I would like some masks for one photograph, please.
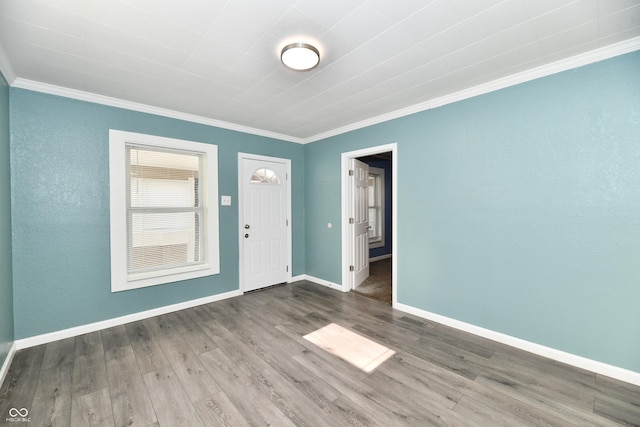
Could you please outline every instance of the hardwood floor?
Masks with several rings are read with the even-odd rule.
[[[343,293],[306,282],[299,282],[23,350],[17,352],[0,392],[0,424],[13,426],[25,424],[9,420],[10,408],[27,408],[31,426],[331,426],[526,426],[587,426],[640,425],[640,388],[549,360],[394,310],[388,304],[353,293]],[[364,372],[306,341],[301,337],[332,322],[395,350],[396,354],[371,373]]]

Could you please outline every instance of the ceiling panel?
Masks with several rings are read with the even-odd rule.
[[[418,11],[402,20],[397,24],[408,34],[410,35],[415,42],[421,42],[431,38],[443,31],[461,24],[460,19],[451,8],[446,1],[439,0],[430,3]]]
[[[602,16],[598,21],[599,31],[599,36],[602,37],[623,33],[627,33],[631,36],[637,34],[638,28],[640,25],[640,0],[633,7]]]
[[[134,1],[130,2],[125,1],[123,2],[138,8],[149,12],[161,20],[169,21],[184,28],[200,34],[205,34],[211,26],[213,21],[221,11],[221,9],[207,0],[190,0],[172,1],[144,0],[138,2]]]
[[[283,139],[307,141],[379,116],[390,117],[402,111],[416,109],[429,100],[462,91],[473,91],[473,87],[622,41],[640,49],[640,0],[405,0],[397,3],[386,0],[183,0],[1,0],[0,5],[0,44],[1,64],[10,64],[17,83],[29,88],[55,85],[189,114],[217,121],[254,128],[255,133],[280,134]],[[297,41],[314,43],[322,53],[319,67],[307,73],[287,70],[280,62],[279,51],[285,44]]]

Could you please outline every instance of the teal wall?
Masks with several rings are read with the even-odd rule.
[[[640,51],[477,97],[316,142],[306,146],[306,274],[341,284],[340,177],[340,153],[394,142],[398,142],[398,205],[397,290],[400,303],[640,373],[640,120]],[[326,222],[336,225],[328,231]]]
[[[341,283],[341,214],[340,206],[341,194],[341,153],[343,147],[338,140],[329,142],[320,142],[305,145],[305,224],[306,260],[305,264],[306,274],[316,278],[320,278],[335,283]],[[351,146],[351,142],[348,138],[341,141]],[[328,228],[328,223],[332,223],[332,228]]]
[[[11,224],[11,196],[10,173],[10,139],[9,86],[0,73],[0,368],[6,360],[10,348],[14,340],[13,296],[12,273]]]
[[[0,362],[13,339],[23,338],[238,289],[237,153],[241,151],[292,159],[293,174],[293,275],[306,274],[336,283],[341,283],[340,167],[341,152],[398,142],[398,283],[398,302],[640,373],[640,261],[640,61],[638,52],[320,141],[305,146],[267,138],[13,88],[0,80],[0,268]],[[219,146],[220,194],[233,195],[233,207],[220,207],[221,275],[114,294],[110,293],[108,128],[214,143]],[[7,176],[10,150],[11,179]],[[8,238],[13,231],[13,249]]]
[[[304,146],[253,135],[24,90],[11,88],[11,171],[13,202],[13,262],[15,337],[19,339],[239,289],[237,175],[238,151],[292,159],[292,176],[293,275],[303,274],[305,269],[304,214]],[[217,144],[219,148],[219,195],[232,195],[233,206],[220,206],[220,233],[221,273],[215,276],[117,293],[110,293],[109,202],[108,134],[109,128]],[[6,186],[2,180],[0,195],[4,195]]]

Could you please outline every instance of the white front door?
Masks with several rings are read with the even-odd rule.
[[[240,218],[241,277],[241,290],[246,292],[285,282],[289,279],[288,208],[287,203],[288,177],[286,161],[269,161],[262,158],[241,158]]]
[[[369,168],[367,164],[356,159],[353,159],[352,171],[354,171],[353,194],[353,208],[352,212],[354,220],[354,274],[353,287],[355,288],[360,285],[363,281],[369,277],[369,243],[368,198],[369,184],[368,186]]]

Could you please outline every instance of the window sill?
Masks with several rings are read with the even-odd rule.
[[[143,273],[132,275],[126,275],[120,280],[112,280],[112,292],[117,292],[137,289],[150,286],[173,283],[176,282],[219,274],[219,270],[208,264],[204,265],[197,265],[198,269],[193,269],[186,271],[184,268],[169,272],[165,271],[163,275],[159,276],[156,271],[152,273],[156,273],[155,277],[149,277],[149,273]]]
[[[160,280],[179,274],[195,272],[202,270],[206,270],[212,267],[208,264],[199,264],[195,265],[181,267],[170,269],[153,271],[129,274],[128,274],[127,278],[127,282],[134,282],[147,279],[158,279]]]

